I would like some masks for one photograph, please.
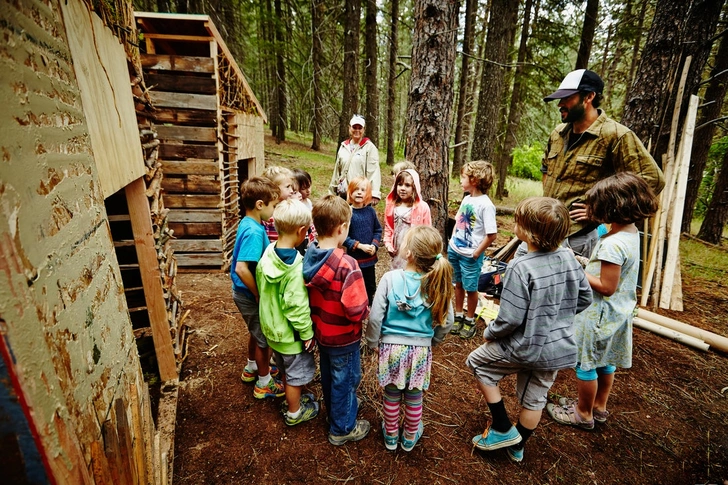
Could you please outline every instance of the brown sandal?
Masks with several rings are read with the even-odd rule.
[[[560,406],[549,403],[546,407],[548,413],[557,423],[574,426],[587,430],[594,430],[594,419],[588,420],[584,420],[578,413],[576,409],[576,405],[573,403],[567,406]]]

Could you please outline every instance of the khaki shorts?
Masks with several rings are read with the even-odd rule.
[[[508,361],[499,343],[496,341],[485,343],[470,353],[466,360],[466,365],[472,369],[475,376],[480,382],[487,386],[496,386],[503,377],[513,374],[517,374],[517,383],[516,390],[521,406],[527,409],[537,411],[541,410],[546,406],[548,392],[555,381],[558,370],[541,370],[529,368],[521,364]]]
[[[309,352],[305,351],[299,354],[289,355],[281,354],[274,350],[274,356],[277,366],[286,375],[286,384],[291,386],[298,387],[306,385],[312,381],[314,377],[316,369],[316,365],[313,355]]]

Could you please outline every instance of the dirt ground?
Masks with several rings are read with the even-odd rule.
[[[525,449],[525,460],[518,465],[510,462],[504,450],[485,452],[472,448],[471,437],[482,432],[490,420],[486,405],[464,363],[467,354],[481,343],[479,337],[467,341],[451,335],[434,351],[432,383],[424,402],[424,436],[412,452],[385,450],[380,425],[382,417],[381,393],[375,378],[373,354],[363,354],[363,381],[358,394],[364,399],[360,417],[372,422],[372,432],[362,441],[337,447],[328,444],[325,414],[296,427],[286,427],[279,410],[282,399],[254,400],[251,386],[239,380],[246,358],[247,330],[231,298],[229,275],[221,274],[180,274],[178,281],[189,315],[186,321],[190,328],[189,353],[183,366],[177,418],[174,467],[175,484],[293,484],[334,483],[368,484],[525,483],[604,484],[728,484],[728,355],[711,350],[705,353],[635,328],[633,368],[618,371],[609,406],[612,415],[593,432],[557,425],[545,414]],[[728,335],[728,291],[724,285],[707,286],[684,280],[685,312],[660,312],[722,335]],[[574,371],[561,371],[550,398],[575,395]],[[514,395],[515,377],[504,379],[503,392],[509,414],[515,421],[518,410]],[[385,251],[380,251],[379,274],[390,265]],[[320,384],[315,380],[309,389],[321,398]]]

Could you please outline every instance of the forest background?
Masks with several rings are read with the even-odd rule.
[[[457,173],[464,160],[490,159],[498,170],[498,181],[492,193],[496,201],[508,194],[507,174],[540,179],[540,161],[548,134],[560,121],[557,106],[542,101],[572,69],[587,68],[598,72],[606,82],[603,111],[634,130],[661,166],[673,160],[690,94],[699,95],[700,101],[683,214],[682,231],[696,233],[702,240],[720,245],[728,213],[728,141],[725,100],[728,75],[728,9],[722,0],[370,0],[134,0],[135,10],[208,14],[212,17],[267,113],[269,129],[278,142],[286,140],[286,130],[312,134],[312,149],[321,150],[323,140],[343,141],[348,135],[348,120],[353,113],[361,113],[367,120],[366,133],[389,164],[402,155],[416,164],[422,176],[423,195],[433,204],[433,224],[445,233],[449,179],[442,173]],[[678,99],[678,84],[684,69],[687,76],[682,99]],[[676,99],[680,108],[674,115]]]

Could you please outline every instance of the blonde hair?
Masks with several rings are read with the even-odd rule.
[[[392,174],[396,176],[399,173],[404,170],[409,169],[416,170],[415,166],[412,162],[404,160],[394,164],[392,167]]]
[[[280,234],[292,234],[302,226],[309,227],[312,222],[310,211],[303,202],[292,199],[288,199],[278,203],[274,210],[273,215],[276,231]]]
[[[314,226],[318,235],[324,237],[332,236],[336,228],[340,225],[351,220],[352,209],[341,197],[331,194],[327,194],[314,202],[311,210]]]
[[[451,266],[446,257],[442,257],[442,238],[439,232],[431,226],[423,225],[411,227],[405,235],[402,247],[410,262],[416,267],[417,271],[424,274],[421,283],[421,289],[424,299],[430,306],[433,327],[444,325],[454,292],[452,283],[453,271]]]
[[[293,185],[294,179],[292,171],[287,168],[280,166],[269,166],[263,172],[262,176],[267,177],[277,185],[280,185],[281,181],[285,178],[290,179]]]
[[[477,187],[483,194],[487,194],[493,183],[493,176],[494,170],[493,165],[489,162],[480,160],[466,163],[462,168],[460,174],[468,177],[471,184]]]
[[[365,183],[366,185],[364,199],[364,206],[368,205],[372,199],[372,191],[371,182],[365,177],[361,176],[357,176],[349,182],[347,189],[347,203],[353,203],[352,193],[357,189],[360,184]]]
[[[571,224],[568,210],[562,201],[548,197],[530,197],[523,200],[517,205],[514,215],[515,222],[527,237],[529,242],[541,250],[550,252],[558,248],[568,234]]]

